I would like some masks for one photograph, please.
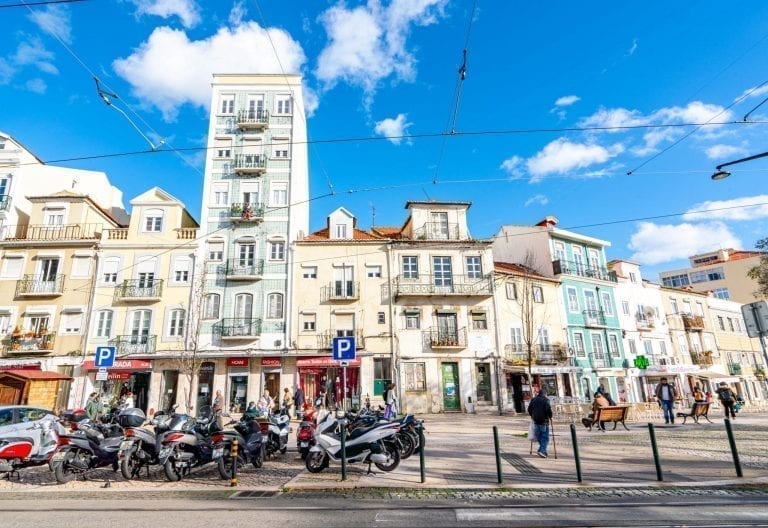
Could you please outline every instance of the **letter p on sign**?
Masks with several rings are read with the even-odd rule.
[[[101,368],[108,368],[113,366],[114,364],[116,353],[116,347],[112,346],[102,346],[96,348],[96,351],[94,363],[95,366]]]
[[[333,359],[338,361],[347,360],[354,360],[356,350],[354,337],[335,337],[333,340],[332,355]]]

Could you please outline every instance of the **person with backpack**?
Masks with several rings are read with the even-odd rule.
[[[723,406],[726,420],[730,415],[731,419],[735,419],[734,403],[736,402],[733,390],[730,389],[726,382],[720,382],[719,386],[717,390],[718,398]]]

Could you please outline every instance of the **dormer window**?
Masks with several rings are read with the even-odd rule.
[[[45,225],[54,226],[59,226],[64,224],[65,208],[63,207],[46,207],[44,211],[44,221]]]
[[[145,212],[144,221],[144,232],[161,232],[163,225],[163,211],[160,209],[150,209]]]
[[[347,225],[345,224],[336,224],[335,229],[335,238],[340,239],[346,239],[347,237]]]

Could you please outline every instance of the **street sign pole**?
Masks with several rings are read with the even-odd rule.
[[[766,364],[766,368],[768,368],[768,354],[764,340],[766,333],[768,333],[768,328],[765,328],[763,324],[759,313],[758,312],[759,307],[759,303],[751,303],[750,306],[753,316],[755,324],[758,330],[758,339],[760,343],[763,356],[763,358]]]

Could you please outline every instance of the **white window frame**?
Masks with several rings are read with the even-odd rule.
[[[317,279],[318,270],[317,266],[302,266],[302,279]]]
[[[411,312],[404,312],[404,330],[420,330],[420,312],[415,311]]]
[[[26,260],[24,255],[12,254],[5,254],[3,258],[1,277],[4,279],[20,279],[23,274]]]
[[[80,312],[62,312],[60,316],[59,335],[80,335],[83,333],[84,319],[84,314],[81,310]]]
[[[482,261],[480,256],[466,256],[465,259],[466,272],[467,278],[474,279],[478,279],[482,278]]]
[[[265,311],[267,319],[283,319],[285,306],[284,303],[284,294],[279,292],[274,292],[267,295],[266,302],[267,306]]]
[[[167,337],[178,338],[184,337],[185,332],[186,314],[186,310],[182,308],[177,308],[169,310],[166,328],[167,329],[166,334]]]
[[[517,300],[517,284],[513,281],[507,281],[505,284],[505,288],[506,298],[510,300]]]
[[[225,242],[222,240],[216,240],[212,241],[206,241],[206,252],[208,261],[213,262],[222,262],[224,259]]]
[[[412,255],[403,255],[401,258],[402,274],[403,279],[419,279],[419,261],[418,256]]]
[[[382,265],[366,265],[366,274],[368,278],[382,278]]]
[[[92,257],[87,255],[73,255],[72,258],[71,277],[90,277],[91,271],[91,265]]]
[[[219,103],[218,110],[219,108],[219,115],[235,115],[235,94],[225,93],[220,94]]]
[[[142,232],[149,233],[159,233],[163,231],[164,226],[165,212],[163,209],[155,208],[146,209],[142,217],[142,224],[141,226]]]
[[[316,313],[303,313],[301,317],[302,321],[301,332],[308,332],[312,333],[316,332],[317,324],[317,318]]]
[[[285,241],[279,240],[274,241],[269,241],[269,261],[285,261]]]
[[[575,332],[572,334],[573,338],[573,345],[575,356],[581,358],[586,358],[586,348],[584,338],[584,334],[581,332]]]
[[[190,284],[191,276],[192,259],[188,256],[176,256],[173,260],[173,266],[171,278],[171,284],[178,285],[186,285]],[[180,276],[183,278],[180,280]]]
[[[101,309],[96,311],[94,320],[95,320],[93,337],[107,339],[111,338],[113,335],[114,311],[109,309]]]
[[[602,298],[602,306],[603,312],[605,316],[613,317],[614,313],[612,299],[610,293],[602,291],[600,294]]]
[[[566,289],[568,301],[568,308],[569,312],[574,313],[578,313],[580,309],[577,288],[568,286]]]
[[[288,206],[288,182],[280,181],[275,181],[271,183],[270,194],[270,207],[283,207]]]
[[[293,112],[293,101],[291,95],[275,95],[275,109],[274,111],[275,115],[291,115]]]
[[[203,303],[203,320],[214,320],[220,318],[221,306],[221,294],[217,293],[209,293],[205,295]]]

